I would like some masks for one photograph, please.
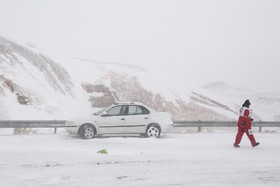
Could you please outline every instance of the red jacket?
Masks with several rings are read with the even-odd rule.
[[[246,107],[242,107],[239,112],[239,114],[238,127],[241,128],[251,129],[251,114],[250,109]]]

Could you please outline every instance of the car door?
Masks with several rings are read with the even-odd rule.
[[[148,125],[150,121],[150,114],[149,110],[142,106],[138,105],[129,105],[127,114],[125,118],[125,123],[126,129],[125,127],[126,133],[145,133],[146,127],[146,125]]]
[[[98,121],[99,125],[99,132],[100,134],[115,133],[125,133],[125,119],[123,114],[124,108],[124,106],[115,106],[109,109],[100,116]]]

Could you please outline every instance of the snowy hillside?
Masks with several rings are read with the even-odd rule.
[[[141,102],[159,111],[166,111],[172,113],[173,119],[180,120],[235,120],[239,106],[233,102],[214,95],[209,92],[186,83],[179,80],[174,80],[168,74],[160,75],[154,72],[150,72],[139,67],[121,64],[108,63],[76,58],[71,58],[54,55],[50,57],[44,54],[38,49],[23,45],[19,45],[4,38],[0,37],[0,93],[1,97],[0,102],[0,119],[65,119],[73,116],[82,115],[88,115],[97,109],[119,101],[136,101]]]
[[[56,114],[59,109],[54,106],[67,98],[73,98],[74,96],[72,89],[73,85],[71,78],[67,71],[48,57],[40,53],[37,53],[22,46],[9,41],[4,38],[0,37],[0,92],[1,98],[0,102],[1,106],[1,110],[0,115],[2,119],[10,118],[14,119],[15,118],[47,118]]]
[[[258,114],[261,118],[262,120],[266,120],[279,121],[280,119],[280,93],[267,93],[265,90],[261,92],[255,92],[249,89],[241,88],[235,88],[230,86],[225,83],[221,82],[217,82],[213,83],[209,83],[203,87],[208,91],[212,93],[220,96],[224,98],[231,99],[232,101],[241,105],[246,99],[250,99],[251,103],[251,109],[253,109],[254,113]]]

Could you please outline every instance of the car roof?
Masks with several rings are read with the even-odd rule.
[[[143,103],[137,102],[116,102],[118,103],[114,103],[114,105],[145,105]]]

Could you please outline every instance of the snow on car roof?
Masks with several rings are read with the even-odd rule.
[[[143,103],[137,102],[118,102],[113,104],[118,105],[134,105],[132,104],[141,105],[145,105]]]

